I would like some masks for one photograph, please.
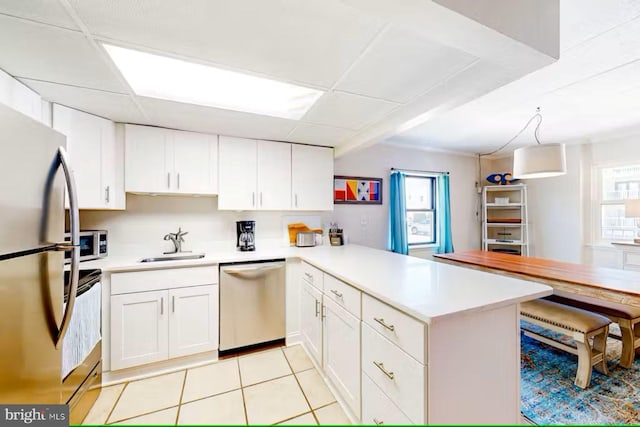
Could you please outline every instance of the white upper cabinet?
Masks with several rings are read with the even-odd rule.
[[[219,183],[218,210],[256,210],[257,155],[257,140],[250,139],[220,136],[219,149]]]
[[[46,123],[42,116],[42,101],[40,95],[30,89],[0,69],[0,102],[36,120]]]
[[[259,140],[257,143],[257,187],[258,199],[257,203],[258,209],[265,210],[291,210],[291,144],[278,142]]]
[[[333,148],[292,144],[292,210],[333,210]]]
[[[125,125],[126,164],[125,175],[125,190],[129,192],[163,194],[190,194],[213,195],[217,194],[217,166],[218,144],[216,135],[201,134],[146,126]]]
[[[120,177],[123,172],[122,158],[115,132],[115,124],[109,120],[59,105],[53,104],[53,128],[67,136],[67,149],[77,185],[79,209],[125,209],[125,199]]]

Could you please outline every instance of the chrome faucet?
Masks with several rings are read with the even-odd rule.
[[[190,251],[182,251],[181,245],[184,241],[183,235],[189,234],[186,232],[182,232],[181,227],[180,227],[177,233],[169,233],[165,235],[163,239],[166,241],[169,240],[174,244],[174,251],[164,252],[164,254],[168,254],[184,252],[192,252]]]

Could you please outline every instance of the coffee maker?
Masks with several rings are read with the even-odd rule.
[[[237,248],[241,251],[255,251],[255,221],[250,220],[248,221],[236,221],[237,239]]]

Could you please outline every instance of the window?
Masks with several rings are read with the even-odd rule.
[[[432,244],[436,243],[436,211],[435,207],[436,193],[435,176],[419,175],[413,175],[407,174],[405,181],[405,197],[407,217],[408,237],[409,246],[416,245]]]
[[[596,208],[597,228],[596,241],[632,240],[635,236],[636,228],[636,218],[626,218],[625,213],[624,200],[640,198],[640,165],[627,165],[623,166],[598,168],[598,176],[596,193],[597,199]]]

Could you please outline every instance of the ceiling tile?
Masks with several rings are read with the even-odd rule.
[[[21,79],[21,81],[41,95],[43,99],[70,107],[109,119],[118,122],[138,122],[144,119],[141,113],[129,96],[121,94],[91,89],[87,89],[27,79]]]
[[[382,100],[338,92],[328,92],[320,98],[312,108],[307,113],[302,120],[306,122],[355,130],[358,130],[368,124],[373,123],[381,119],[400,104]]]
[[[103,59],[101,55],[81,33],[0,15],[0,67],[13,76],[53,82],[117,92],[126,93],[126,89]]]
[[[287,141],[335,147],[348,140],[349,137],[353,136],[355,132],[348,130],[339,128],[317,125],[306,123],[299,123],[286,139]]]
[[[55,26],[79,30],[75,23],[58,0],[25,0],[21,1],[11,0],[0,0],[0,14],[8,15],[23,18],[40,22]]]
[[[242,137],[278,140],[284,140],[289,133],[296,125],[297,121],[213,108],[143,97],[137,97],[143,109],[148,116],[148,120],[143,124],[149,124],[184,130],[219,134]]]
[[[100,0],[69,0],[93,35],[123,41],[187,57],[197,58],[233,68],[242,69],[284,80],[326,87],[332,86],[373,38],[384,23],[336,0],[233,0],[191,0],[187,2],[180,0],[122,0],[117,2]]]
[[[382,35],[348,73],[344,79],[337,85],[336,89],[404,103],[409,101],[462,69],[476,60],[474,56],[432,41],[406,30],[402,30],[392,26]]]

